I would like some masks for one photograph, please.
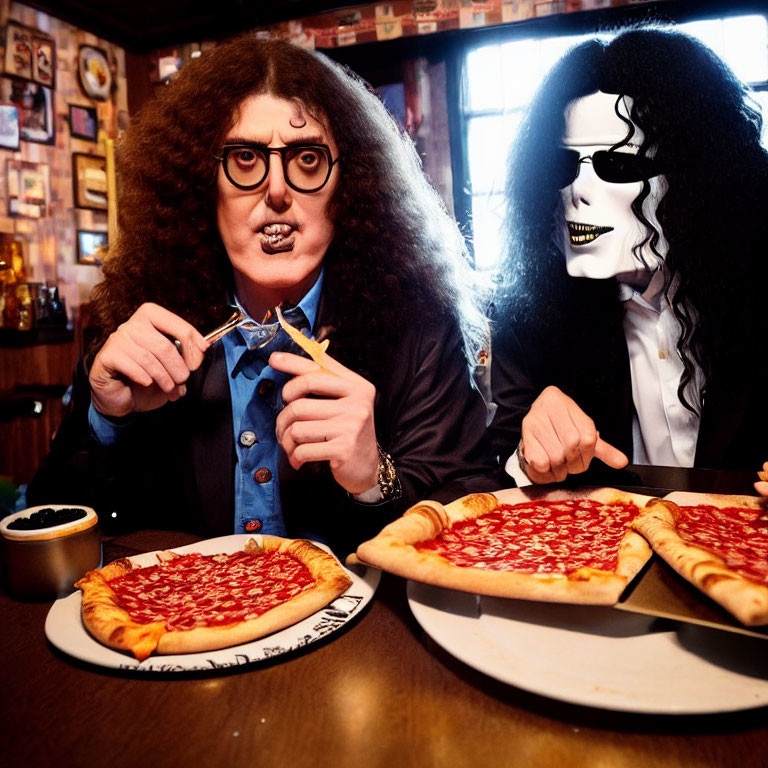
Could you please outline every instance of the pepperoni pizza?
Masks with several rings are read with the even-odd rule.
[[[527,488],[465,496],[445,506],[430,500],[416,505],[356,550],[360,560],[404,577],[449,588],[488,595],[547,601],[609,605],[617,602],[622,591],[652,555],[646,541],[631,528],[631,524],[650,497],[606,488],[575,491],[549,491]]]
[[[131,652],[140,662],[152,653],[173,654],[213,650],[251,641],[297,622],[322,608],[351,586],[351,580],[335,558],[308,541],[284,539],[264,534],[259,545],[251,538],[242,551],[217,555],[160,553],[156,565],[141,567],[124,558],[88,573],[74,585],[82,590],[82,616],[85,626],[96,639],[111,647]]]
[[[768,516],[765,499],[749,496],[732,496],[676,492],[662,499],[653,499],[633,522],[633,527],[645,536],[653,548],[672,568],[731,613],[745,625],[754,626],[768,624]]]

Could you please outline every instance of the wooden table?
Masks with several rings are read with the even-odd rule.
[[[42,628],[51,603],[22,603],[0,594],[3,646],[0,675],[3,685],[0,731],[2,763],[7,766],[132,766],[151,760],[156,766],[248,766],[259,767],[324,766],[366,768],[453,766],[604,766],[612,768],[644,766],[765,766],[768,762],[768,707],[736,713],[701,716],[663,716],[617,713],[562,703],[499,683],[457,661],[429,639],[410,614],[403,581],[385,574],[372,603],[359,619],[326,642],[268,664],[212,674],[140,675],[87,666],[58,653],[46,640]],[[191,542],[185,533],[140,532],[105,541],[106,558]]]

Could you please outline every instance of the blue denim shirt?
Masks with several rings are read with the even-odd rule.
[[[286,532],[282,514],[278,475],[279,446],[275,434],[276,417],[282,407],[281,389],[288,376],[276,371],[260,360],[249,360],[246,329],[238,329],[221,338],[225,354],[232,407],[233,429],[237,459],[234,476],[235,506],[234,533],[265,533],[284,536]],[[113,445],[119,438],[123,430],[130,428],[131,420],[115,424],[99,414],[91,404],[89,411],[89,424],[94,437],[103,445]],[[310,328],[314,329],[323,280],[322,270],[315,283],[298,305],[306,317]]]
[[[239,329],[223,338],[231,397],[237,462],[235,468],[235,514],[234,529],[235,533],[254,532],[285,536],[286,532],[282,514],[278,476],[278,463],[279,447],[275,434],[276,417],[283,406],[281,392],[288,375],[274,370],[268,365],[261,363],[243,363],[243,356],[247,349],[247,332]],[[322,271],[314,285],[298,305],[306,317],[310,328],[314,328],[322,285]]]

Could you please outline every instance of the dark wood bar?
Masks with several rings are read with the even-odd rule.
[[[0,474],[9,477],[16,486],[30,481],[41,461],[49,451],[52,437],[61,422],[63,411],[62,396],[71,382],[73,369],[78,352],[73,333],[64,329],[37,329],[25,332],[0,329]]]

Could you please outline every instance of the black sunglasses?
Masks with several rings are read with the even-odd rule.
[[[223,146],[220,156],[215,157],[222,163],[226,178],[238,189],[249,191],[255,189],[263,183],[269,174],[269,158],[272,153],[280,154],[285,181],[290,187],[299,192],[309,193],[319,191],[327,182],[330,177],[333,166],[340,158],[332,159],[330,148],[324,144],[295,144],[283,147],[272,147],[255,143],[238,143]]]
[[[653,160],[647,157],[629,153],[606,150],[597,151],[587,156],[581,157],[578,151],[565,148],[559,148],[556,162],[558,181],[558,188],[562,189],[572,184],[578,175],[581,163],[590,160],[596,175],[602,180],[611,183],[631,183],[648,179],[661,173]]]

